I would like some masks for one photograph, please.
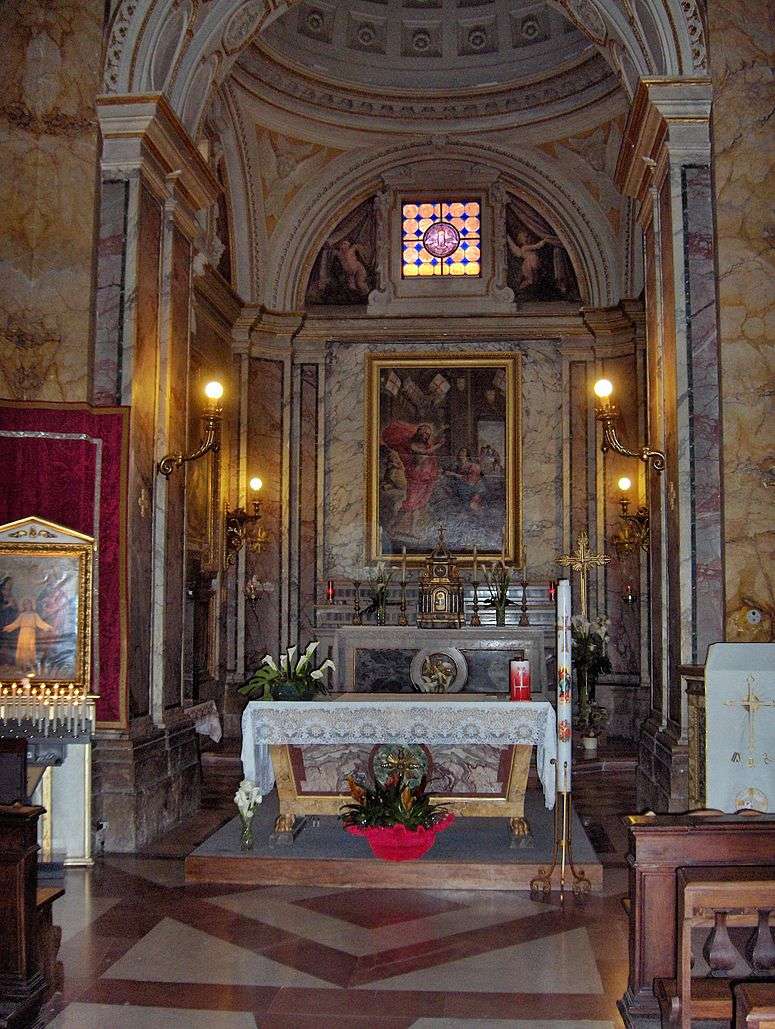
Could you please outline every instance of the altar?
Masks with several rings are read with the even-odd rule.
[[[349,694],[310,702],[255,701],[248,704],[243,715],[242,759],[245,778],[253,780],[265,795],[277,784],[279,811],[274,831],[291,841],[299,823],[306,815],[336,815],[348,799],[347,780],[350,775],[369,779],[380,774],[380,769],[410,759],[414,777],[427,777],[431,793],[453,813],[464,816],[505,818],[514,837],[525,838],[530,830],[523,810],[532,748],[536,747],[536,764],[547,808],[553,808],[555,793],[556,723],[553,706],[545,702],[510,702],[495,696],[459,695],[417,695],[413,700],[401,695]]]

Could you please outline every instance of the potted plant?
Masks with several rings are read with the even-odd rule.
[[[599,737],[608,720],[608,712],[601,705],[594,703],[597,681],[600,675],[611,671],[612,666],[607,651],[609,637],[608,632],[609,620],[603,617],[591,621],[580,616],[574,616],[571,623],[573,668],[575,672],[579,699],[579,714],[578,723],[583,746],[587,754],[596,753]]]
[[[515,606],[513,601],[508,598],[508,591],[512,581],[511,573],[503,560],[497,562],[493,562],[490,571],[484,564],[483,568],[485,579],[485,583],[491,599],[485,606],[494,608],[496,616],[496,626],[505,626],[506,608],[510,606]]]
[[[433,846],[437,833],[447,828],[454,820],[454,815],[448,813],[442,805],[432,804],[426,790],[427,783],[425,777],[413,788],[407,784],[399,773],[392,773],[383,784],[375,780],[373,787],[359,784],[352,777],[347,780],[353,801],[343,806],[340,817],[346,830],[351,834],[365,837],[376,857],[393,861],[413,860],[422,856]]]
[[[297,658],[298,650],[294,645],[275,662],[271,655],[266,655],[258,668],[246,682],[237,691],[250,699],[296,701],[311,700],[319,693],[328,692],[324,678],[326,671],[335,667],[331,660],[327,659],[316,668],[313,663],[313,658],[319,642],[314,640],[307,647],[303,654]]]

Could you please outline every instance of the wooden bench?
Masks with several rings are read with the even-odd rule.
[[[735,1004],[735,1029],[775,1029],[775,982],[762,983],[750,982],[737,983],[734,988]]]
[[[711,816],[666,814],[626,816],[624,822],[628,829],[629,855],[629,973],[627,990],[618,1005],[626,1026],[651,1025],[660,1014],[660,1007],[653,988],[655,977],[674,978],[676,965],[676,878],[679,867],[724,864],[731,867],[772,864],[775,859],[775,815],[719,815]]]
[[[775,865],[757,867],[712,867],[679,869],[676,878],[676,890],[678,944],[675,977],[656,979],[655,990],[660,1006],[663,1024],[689,1029],[693,1019],[721,1019],[731,1022],[733,1015],[732,977],[738,978],[742,975],[769,975],[775,973],[775,949],[770,926],[770,915],[775,912]],[[709,971],[706,976],[691,976],[699,958],[697,935],[706,937],[702,951]],[[743,930],[742,950],[730,935],[730,930]]]

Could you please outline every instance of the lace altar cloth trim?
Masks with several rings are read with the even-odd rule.
[[[533,744],[537,747],[536,760],[547,809],[554,807],[556,775],[555,765],[557,744],[555,712],[551,704],[544,702],[484,702],[476,704],[450,701],[445,703],[359,701],[350,703],[340,700],[306,702],[256,701],[248,704],[242,718],[242,760],[245,778],[254,781],[265,795],[275,784],[267,745],[289,743],[294,745],[395,744],[480,745],[504,746],[516,744]]]

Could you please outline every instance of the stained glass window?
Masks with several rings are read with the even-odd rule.
[[[480,258],[481,237],[480,220],[480,202],[473,200],[438,200],[438,201],[404,202],[402,206],[402,276],[406,278],[453,275],[458,276],[479,276],[481,267]]]

